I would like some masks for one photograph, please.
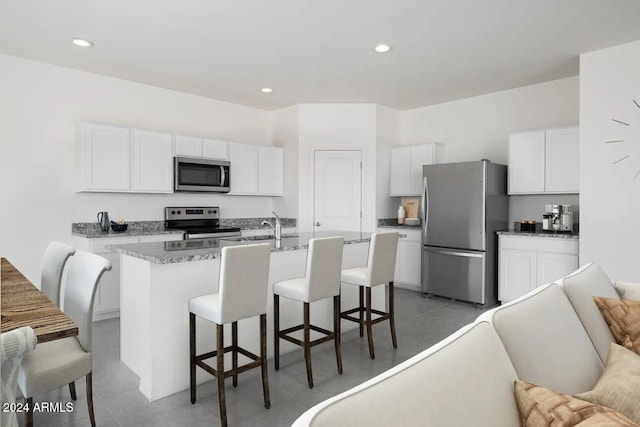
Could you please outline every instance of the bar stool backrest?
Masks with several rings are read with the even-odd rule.
[[[371,236],[368,258],[368,268],[370,283],[371,287],[381,284],[385,284],[394,281],[395,266],[398,240],[399,234],[395,232],[373,233]]]
[[[60,293],[63,271],[68,258],[75,253],[75,248],[63,242],[51,241],[45,250],[42,261],[41,278],[41,290],[56,306],[60,306]]]
[[[339,295],[340,291],[340,282],[344,241],[344,237],[330,237],[326,238],[318,238],[310,240],[308,250],[305,276],[307,284],[308,301],[313,301],[334,296]]]
[[[271,245],[268,243],[256,244],[223,248],[221,261],[219,283],[219,301],[221,323],[228,323],[266,313],[269,269]]]

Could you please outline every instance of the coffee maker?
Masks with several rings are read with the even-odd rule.
[[[550,231],[573,232],[573,217],[571,205],[565,204],[563,205],[545,205],[545,212],[543,215],[543,231]]]

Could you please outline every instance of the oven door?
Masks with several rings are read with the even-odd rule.
[[[230,162],[220,160],[184,157],[176,157],[174,163],[174,190],[178,192],[230,192]]]

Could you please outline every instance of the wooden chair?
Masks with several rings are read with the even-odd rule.
[[[309,388],[313,388],[313,379],[311,361],[311,347],[332,340],[334,341],[338,373],[343,374],[340,346],[340,279],[344,239],[340,237],[310,239],[307,257],[305,277],[286,280],[275,283],[273,288],[274,296],[274,355],[275,371],[279,370],[279,340],[284,339],[304,348],[308,384]],[[280,331],[279,302],[280,295],[303,303],[303,323],[299,325]],[[310,303],[315,301],[333,297],[334,306],[333,310],[334,332],[310,324]],[[310,336],[311,330],[325,334],[321,338],[311,341]],[[303,330],[303,340],[292,337],[290,333]]]
[[[261,367],[263,388],[264,405],[267,410],[270,406],[266,356],[266,309],[271,245],[268,243],[222,248],[218,293],[206,295],[194,298],[189,301],[190,349],[190,381],[191,403],[196,402],[196,365],[217,378],[221,423],[223,427],[227,426],[227,420],[224,379],[233,376],[233,386],[236,387],[238,374],[257,367]],[[260,357],[238,346],[237,327],[238,320],[260,316]],[[216,350],[196,356],[196,316],[216,323]],[[223,325],[228,323],[232,324],[232,345],[224,348]],[[228,352],[232,352],[232,370],[224,371],[224,354]],[[238,367],[238,352],[254,361]],[[216,368],[206,364],[204,360],[216,357]]]

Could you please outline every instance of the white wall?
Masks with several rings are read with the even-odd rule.
[[[376,191],[375,187],[376,151],[375,147],[376,139],[376,104],[299,104],[299,144],[298,148],[299,160],[299,190],[298,227],[302,230],[311,230],[313,222],[313,150],[346,150],[350,149],[362,151],[363,171],[362,170],[363,183],[362,204],[363,214],[362,227],[363,231],[373,231],[376,226]]]
[[[508,164],[508,135],[515,132],[578,124],[579,115],[579,77],[572,77],[553,81],[474,97],[401,112],[400,117],[400,137],[403,145],[433,142],[445,143],[444,156],[446,162],[472,161],[486,158],[496,163]],[[524,219],[535,219],[541,222],[545,204],[553,204],[557,198],[544,196],[510,196],[510,227],[513,221]],[[570,198],[561,198],[569,203],[576,203]]]
[[[572,77],[564,79],[464,99],[400,112],[400,138],[403,145],[437,142],[445,143],[445,162],[471,161],[486,158],[496,163],[507,164],[507,137],[512,132],[575,124],[579,121],[578,99],[579,77]]]
[[[634,99],[640,104],[640,41],[580,55],[580,73],[581,193],[580,197],[581,217],[580,263],[592,261],[599,263],[613,280],[640,281],[640,266],[638,262],[638,243],[640,239],[640,223],[637,218],[640,211],[640,177],[633,179],[640,170],[640,109],[633,104]],[[611,164],[628,153],[630,157],[616,165]],[[623,139],[623,143],[607,144],[603,141]],[[622,120],[630,125],[626,126],[615,123],[612,119]]]
[[[163,207],[178,204],[205,204],[220,205],[224,217],[271,216],[272,198],[211,195],[160,195],[75,193],[75,148],[78,125],[83,122],[109,124],[260,144],[271,144],[270,114],[266,111],[45,64],[0,54],[0,256],[7,257],[35,283],[39,283],[40,257],[49,240],[71,241],[71,222],[95,221],[96,211],[108,210],[112,218],[123,218],[127,220],[163,220]]]
[[[376,202],[376,219],[383,218],[391,218],[397,216],[397,210],[400,203],[400,198],[392,198],[389,196],[390,186],[390,152],[392,147],[399,145],[399,112],[389,108],[378,105],[376,109],[376,190],[377,197]]]
[[[273,209],[278,215],[291,218],[298,218],[299,182],[298,176],[299,162],[299,152],[298,148],[299,140],[298,135],[299,131],[298,120],[299,119],[298,106],[292,106],[271,112],[272,134],[273,144],[284,147],[284,197],[278,197],[273,199]]]

